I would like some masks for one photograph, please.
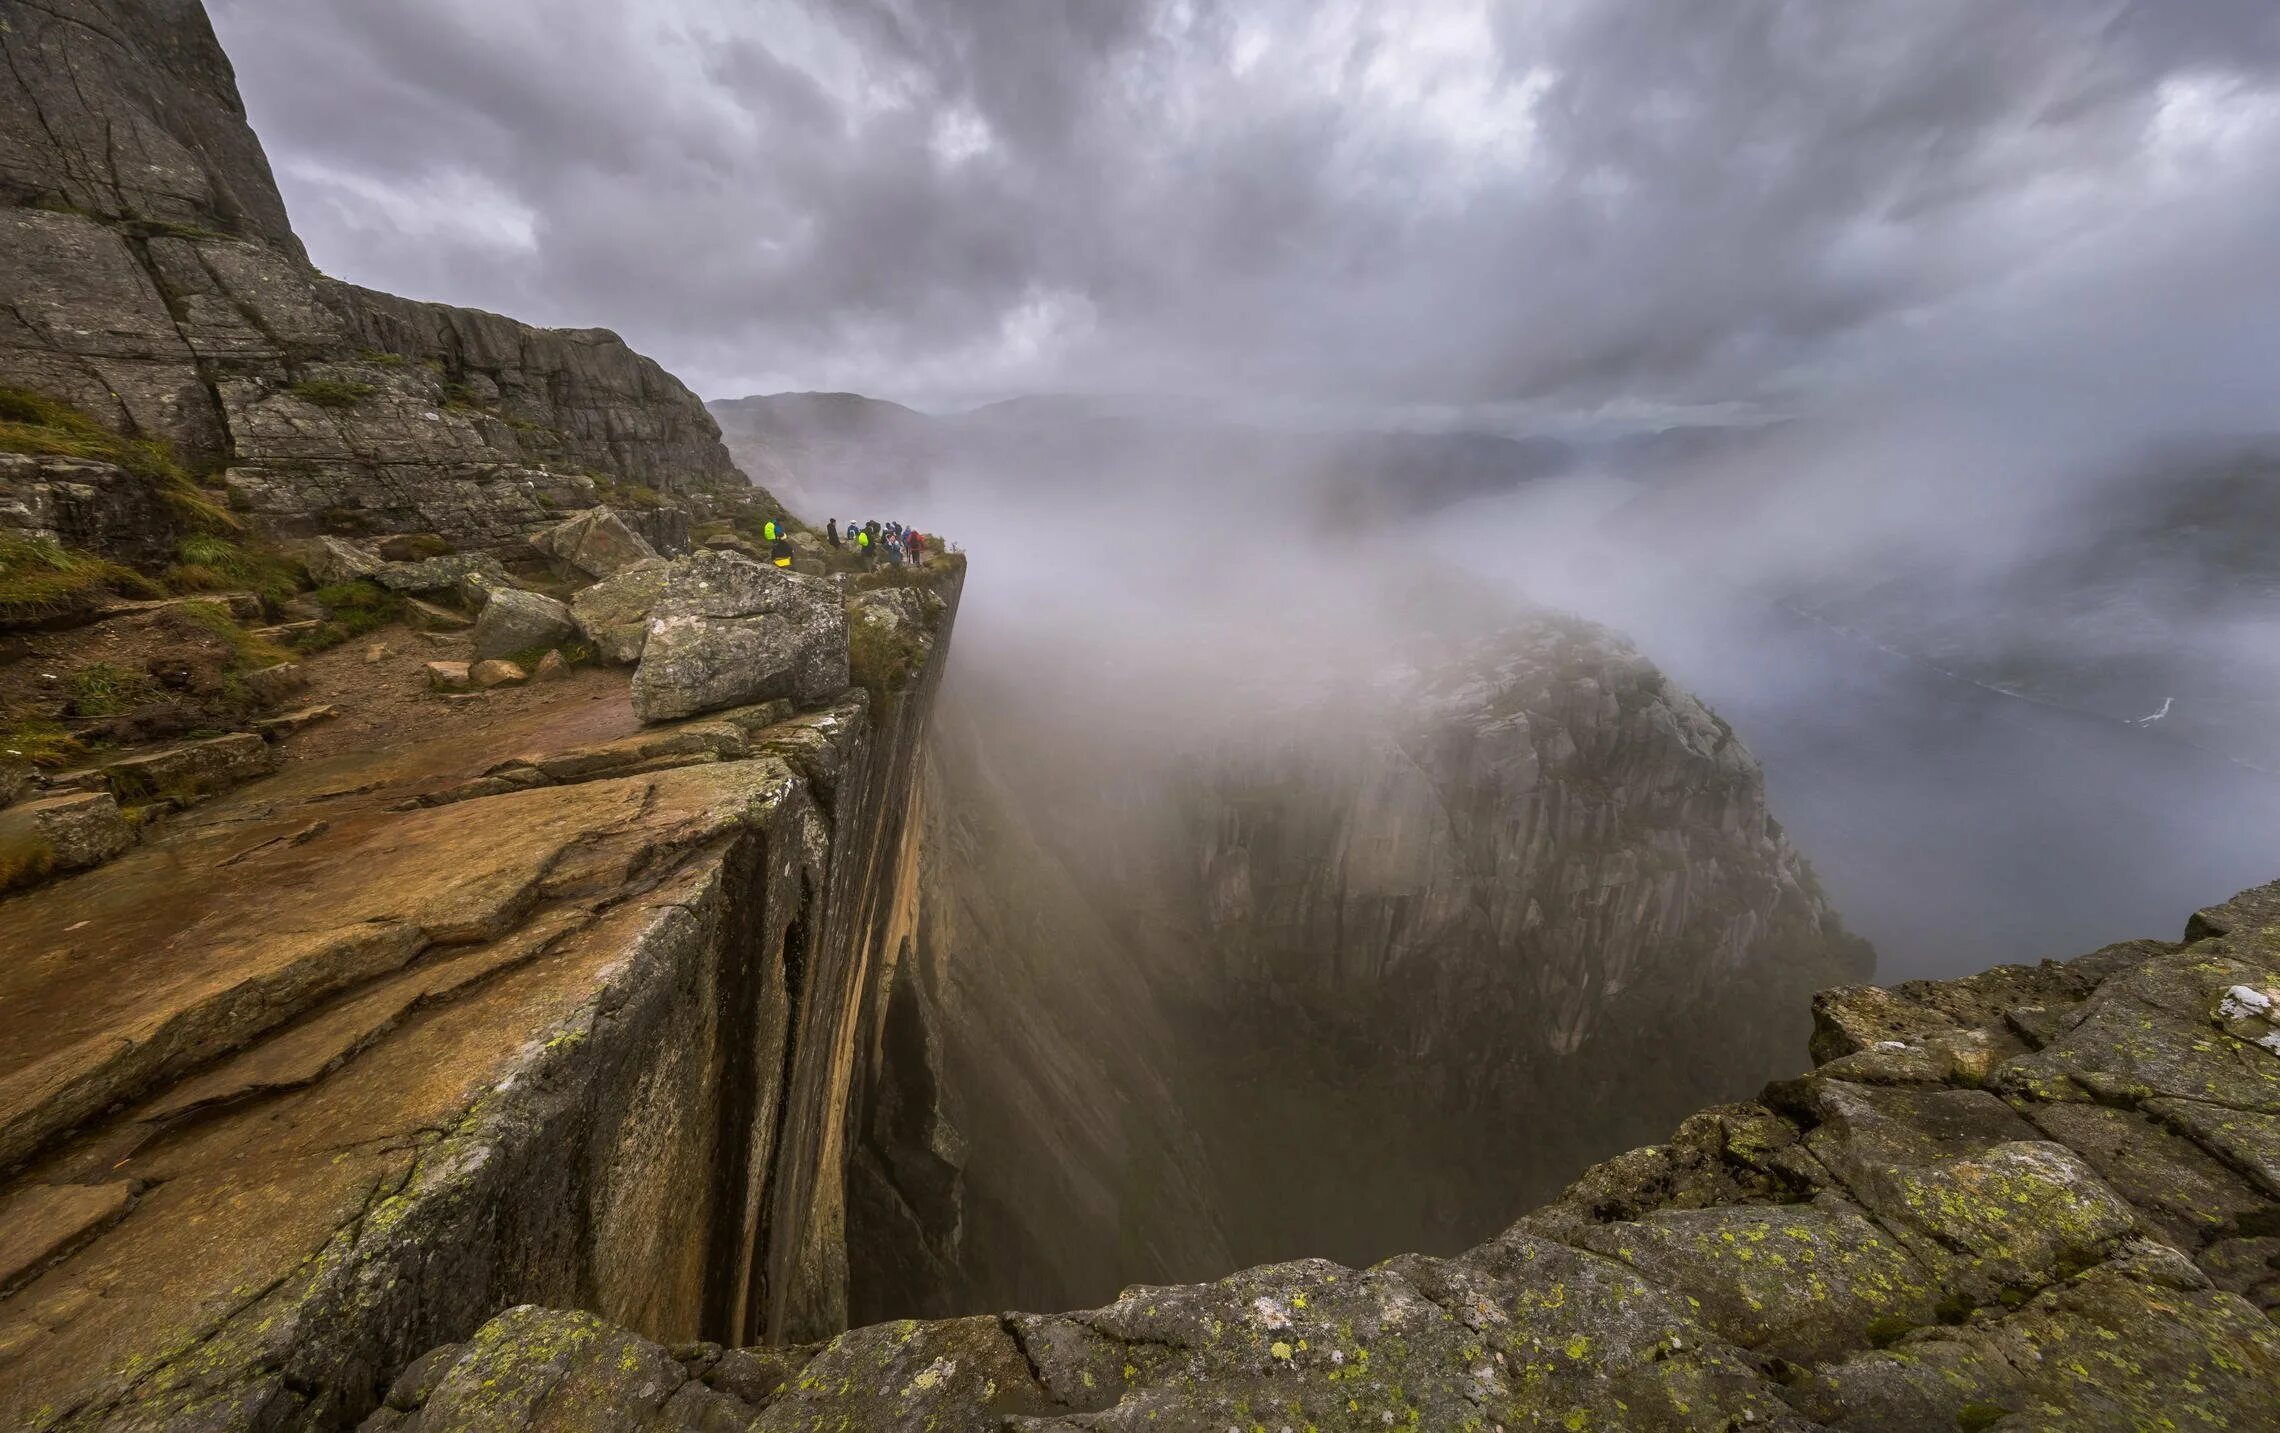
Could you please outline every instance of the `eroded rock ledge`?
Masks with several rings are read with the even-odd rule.
[[[730,1352],[708,1345],[657,1346],[587,1314],[519,1307],[411,1366],[367,1426],[376,1430],[673,1428],[997,1430],[1613,1428],[1844,1430],[2271,1427],[2280,1415],[2280,1060],[2267,1002],[2280,985],[2280,882],[2195,915],[2183,942],[2131,941],[2064,963],[2002,967],[1964,980],[1831,990],[1816,1001],[1815,1071],[1687,1120],[1667,1143],[1614,1158],[1494,1240],[1451,1260],[1404,1255],[1363,1271],[1311,1260],[1253,1269],[1209,1285],[1129,1288],[1109,1307],[1059,1317],[1019,1314],[868,1326],[815,1346]]]
[[[304,761],[185,813],[117,861],[7,902],[0,1021],[0,1428],[250,1428],[351,1426],[417,1354],[522,1300],[587,1307],[652,1337],[798,1343],[846,1327],[845,1173],[851,1112],[879,1040],[876,1010],[914,905],[917,764],[958,594],[953,572],[892,688],[846,687],[804,711],[782,698],[670,725],[642,725],[621,682],[559,682],[497,721],[453,736]]]

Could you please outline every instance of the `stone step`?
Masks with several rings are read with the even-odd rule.
[[[197,603],[223,606],[238,622],[258,621],[265,615],[261,599],[252,592],[198,593],[192,596],[146,600],[121,601],[98,608],[93,615],[96,620],[107,620],[150,613]]]
[[[135,844],[137,836],[111,792],[95,790],[74,790],[12,805],[0,811],[0,892],[26,888],[54,876],[91,868],[117,856]]]
[[[418,630],[430,632],[451,632],[462,631],[473,626],[473,618],[445,607],[415,597],[406,599],[405,604],[408,621]]]
[[[119,756],[91,767],[58,773],[47,778],[48,787],[59,790],[107,791],[130,802],[140,803],[156,797],[186,807],[272,771],[276,759],[263,735],[255,732],[241,732]]]
[[[309,706],[257,720],[252,724],[255,731],[270,741],[279,740],[338,715],[339,709],[336,704],[324,703]]]
[[[319,629],[324,623],[319,619],[306,619],[252,629],[252,635],[274,642],[283,643]]]

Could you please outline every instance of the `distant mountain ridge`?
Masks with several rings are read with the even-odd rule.
[[[1395,518],[1513,489],[1570,470],[1578,450],[1564,440],[1473,431],[1429,432],[1358,427],[1297,432],[1228,418],[1217,408],[1148,414],[1109,401],[1030,394],[939,417],[861,394],[808,392],[759,395],[708,403],[737,462],[796,508],[817,512],[842,506],[850,512],[921,500],[941,484],[955,493],[1125,472],[1222,472],[1231,477],[1291,476],[1313,488],[1301,505],[1320,519],[1343,523]]]

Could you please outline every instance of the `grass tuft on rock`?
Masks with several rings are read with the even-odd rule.
[[[929,650],[918,635],[905,626],[864,621],[860,613],[851,609],[848,620],[850,679],[868,692],[873,722],[883,724],[890,710],[891,700],[904,691],[922,668]]]
[[[157,685],[149,675],[105,662],[95,662],[76,668],[65,681],[65,689],[73,714],[82,717],[100,717],[124,714],[146,704],[157,696]]]
[[[236,671],[258,670],[293,660],[294,653],[273,641],[258,635],[239,624],[226,607],[218,603],[193,601],[182,604],[180,610],[184,616],[223,639],[232,649],[232,668]]]
[[[231,533],[242,531],[244,523],[221,501],[199,486],[165,442],[121,437],[71,405],[27,390],[0,387],[0,451],[108,462],[152,483],[157,497],[180,527],[190,532]]]
[[[39,538],[0,531],[0,628],[38,623],[89,611],[111,596],[161,596],[163,591],[129,567]]]
[[[609,475],[590,470],[587,475],[593,482],[598,502],[602,505],[628,509],[659,509],[669,505],[669,500],[655,489],[641,484],[621,481]]]
[[[73,765],[86,756],[88,748],[56,721],[38,716],[9,720],[0,719],[0,756],[25,760],[42,769],[57,769]]]
[[[103,427],[90,416],[61,401],[25,390],[0,387],[0,451],[105,461],[154,481],[187,480],[187,476],[168,445],[155,441],[124,438]]]
[[[257,550],[212,533],[190,535],[176,545],[176,562],[165,574],[167,585],[180,593],[252,590],[272,609],[295,595],[307,584],[307,573],[300,563],[276,553]]]
[[[0,837],[0,893],[37,883],[53,872],[55,864],[55,852],[51,843],[36,837]]]
[[[310,379],[293,383],[286,390],[291,395],[313,405],[338,410],[352,408],[378,391],[373,385],[357,382],[332,379]]]
[[[311,595],[327,613],[321,625],[295,639],[295,650],[306,654],[325,650],[399,620],[406,602],[402,596],[367,581],[358,580],[320,587]]]

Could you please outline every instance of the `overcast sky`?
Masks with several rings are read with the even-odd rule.
[[[1980,365],[2064,365],[2082,343],[2189,347],[2219,377],[2270,354],[2280,219],[2280,9],[2272,0],[1425,0],[481,0],[209,0],[299,230],[321,268],[367,285],[552,323],[608,325],[712,397],[791,388],[852,388],[933,405],[1038,390],[1228,395],[1339,405],[1511,405],[1661,416],[1786,410],[1862,373],[1941,366],[1962,348]]]

